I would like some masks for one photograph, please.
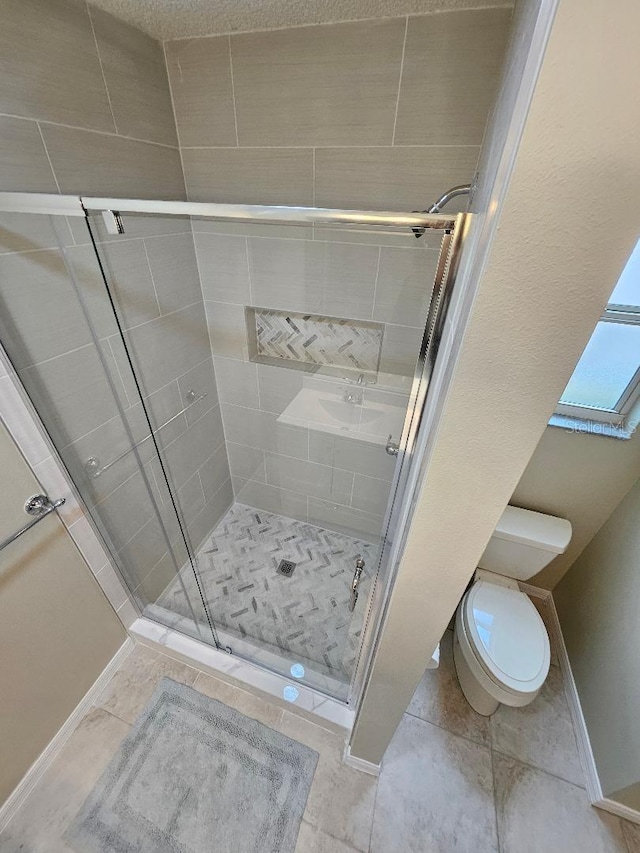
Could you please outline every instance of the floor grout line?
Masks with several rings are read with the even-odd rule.
[[[578,789],[586,792],[586,787],[550,771],[548,769],[542,768],[522,759],[512,755],[494,747],[491,747],[491,751],[498,756],[515,762],[537,772],[542,773],[553,778],[570,785]]]

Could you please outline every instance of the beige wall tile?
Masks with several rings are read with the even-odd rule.
[[[0,116],[0,138],[2,142],[0,149],[0,191],[44,192],[56,193],[58,189],[37,124],[33,121]],[[8,223],[10,230],[12,224],[10,219]]]
[[[290,491],[335,501],[344,504],[350,503],[354,475],[349,472],[310,462],[270,453],[265,453],[266,479],[267,483]]]
[[[169,469],[173,483],[177,488],[181,488],[186,482],[210,457],[217,448],[224,444],[224,434],[219,407],[215,407],[193,424],[180,436],[165,449],[163,458]]]
[[[215,357],[215,367],[219,396],[221,401],[255,409],[260,408],[259,403],[257,373],[255,364],[235,359]]]
[[[240,305],[206,301],[205,305],[212,352],[214,356],[220,356],[233,359],[248,360],[247,339],[244,307]]]
[[[313,152],[309,149],[282,148],[278,149],[258,148],[248,149],[214,148],[210,149],[183,149],[183,160],[188,196],[191,201],[216,201],[229,203],[309,205],[313,204]]]
[[[385,324],[380,365],[380,371],[382,372],[407,376],[413,376],[424,329]]]
[[[177,146],[177,139],[166,68],[161,44],[139,30],[132,27],[100,9],[89,7],[118,134]]]
[[[233,477],[245,480],[253,480],[259,482],[265,482],[264,451],[227,441],[227,447],[230,469]]]
[[[240,145],[332,145],[391,144],[392,140],[405,26],[405,18],[397,18],[235,35],[231,37],[234,85]]]
[[[308,519],[310,523],[358,538],[363,538],[371,542],[377,542],[381,536],[383,519],[379,516],[374,516],[346,506],[317,498],[308,497]]]
[[[302,240],[274,240],[249,237],[249,257],[253,300],[257,306],[293,311],[309,312],[338,317],[370,319],[372,314],[378,251],[376,247]]]
[[[126,328],[157,318],[160,311],[143,240],[126,240],[120,243],[101,244],[98,250],[107,279],[120,317]],[[117,328],[113,320],[111,307],[107,298],[102,277],[91,246],[71,249],[71,255],[85,293],[89,293],[91,297],[90,307],[93,321],[102,336],[117,333]]]
[[[86,4],[80,0],[5,0],[2,5],[2,25],[0,29],[0,54],[2,58],[2,88],[0,96],[0,112],[107,131],[115,131]]]
[[[144,578],[136,591],[137,595],[141,596],[145,602],[155,603],[169,584],[173,581],[176,576],[176,570],[174,560],[168,551],[158,562]]]
[[[314,229],[314,239],[333,242],[352,243],[413,249],[424,247],[436,248],[440,246],[441,235],[436,231],[427,231],[422,235],[417,237],[410,229],[397,230],[389,228],[369,227],[322,226],[316,225]]]
[[[351,471],[371,477],[391,481],[395,467],[395,459],[385,454],[383,446],[348,438],[310,430],[309,451],[309,458],[313,461]]]
[[[435,250],[392,248],[382,247],[381,252],[373,315],[374,319],[384,322],[416,326],[426,319],[429,302],[432,291],[439,253]]]
[[[211,357],[208,354],[204,361],[194,367],[178,378],[177,382],[180,392],[183,406],[188,406],[187,391],[193,390],[199,395],[205,393],[206,398],[190,406],[185,413],[186,420],[190,425],[212,407],[218,403],[218,394],[216,384],[216,378]]]
[[[116,549],[120,550],[134,537],[154,514],[153,504],[142,475],[138,472],[123,483],[101,502],[98,506],[99,517],[109,532],[111,540]]]
[[[389,499],[390,493],[390,483],[387,481],[357,474],[354,480],[352,500],[351,502],[353,507],[368,513],[381,516],[385,513]]]
[[[246,238],[209,233],[196,233],[194,236],[202,284],[202,289],[205,300],[209,300],[246,305],[251,303]]]
[[[202,294],[192,234],[186,233],[169,236],[149,238],[144,240],[160,310],[164,315],[202,300]]]
[[[192,217],[193,231],[199,233],[223,234],[235,236],[277,237],[295,239],[314,239],[314,226],[297,224],[278,224],[261,222],[225,221]]]
[[[233,478],[234,493],[237,500],[244,504],[299,520],[307,522],[307,496],[291,492],[252,480],[245,480]]]
[[[89,344],[91,340],[89,329],[80,307],[71,281],[59,251],[44,250],[20,254],[5,254],[0,259],[0,294],[3,309],[0,318],[3,342],[12,359],[16,369],[55,357],[71,349]]]
[[[222,404],[222,412],[226,435],[233,438],[236,442],[257,449],[261,449],[300,459],[307,459],[308,447],[307,429],[279,423],[275,415],[255,410],[251,410],[228,404]]]
[[[233,503],[234,497],[231,480],[226,480],[213,497],[205,506],[204,510],[193,519],[187,521],[188,532],[194,549],[198,550],[222,517]]]
[[[131,329],[127,334],[128,341],[133,352],[145,393],[149,394],[191,369],[205,360],[210,354],[208,333],[204,314],[201,304],[197,304]],[[126,373],[126,367],[120,353],[117,356],[119,365]]]
[[[209,501],[213,498],[220,488],[230,477],[229,461],[224,442],[222,442],[206,462],[200,467],[199,472],[203,492],[205,497],[205,501]],[[187,518],[194,517],[187,515]]]
[[[30,250],[50,248],[57,249],[59,245],[56,231],[50,217],[33,214],[22,214],[11,212],[0,212],[0,254],[19,252]],[[70,233],[66,226],[66,219],[59,218],[54,222],[59,231],[70,241]],[[2,121],[0,117],[0,135],[2,135]],[[44,146],[41,154],[45,158]],[[0,176],[0,186],[2,186],[2,180]]]
[[[62,447],[101,425],[116,413],[116,407],[95,349],[92,344],[34,366],[29,367],[19,373],[36,408],[43,413],[48,427],[57,446]],[[87,407],[86,400],[92,399],[92,405]]]
[[[159,523],[156,517],[151,517],[120,550],[118,555],[122,564],[128,569],[129,576],[126,581],[136,588],[142,584],[143,590],[151,600],[155,600],[154,596],[149,595],[143,583],[144,579],[167,552],[167,546]],[[113,604],[116,608],[121,605],[126,597],[123,592],[123,599]]]
[[[167,66],[173,97],[179,139],[182,146],[223,146],[236,144],[236,134],[228,36],[171,41],[165,44]]]
[[[496,94],[510,27],[511,10],[506,8],[442,13],[409,18],[394,144],[479,145],[482,141],[484,128]]]
[[[177,149],[144,142],[134,141],[115,136],[53,125],[43,125],[42,130],[49,155],[62,193],[81,193],[87,195],[104,195],[110,197],[184,199],[184,188],[179,155]]]
[[[304,379],[307,375],[302,371],[288,368],[284,366],[270,366],[258,364],[257,368],[260,402],[260,408],[280,415],[302,388]]]
[[[477,147],[434,146],[418,147],[317,148],[315,158],[315,204],[320,207],[411,211],[425,208],[451,186],[472,182],[479,152]],[[453,203],[449,208],[454,212],[457,208]]]

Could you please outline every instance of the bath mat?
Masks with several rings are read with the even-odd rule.
[[[313,750],[186,686],[164,678],[67,831],[67,842],[79,853],[170,853],[293,853],[318,756]]]

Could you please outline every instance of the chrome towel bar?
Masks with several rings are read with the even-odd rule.
[[[198,395],[193,389],[189,389],[186,394],[187,405],[182,409],[146,436],[128,448],[109,462],[102,465],[99,458],[95,456],[88,457],[83,466],[88,477],[94,479],[98,477],[131,453],[134,449],[139,447],[144,444],[160,431],[186,412],[190,407],[204,399],[207,395],[206,391]]]
[[[25,504],[24,508],[26,513],[34,517],[31,521],[5,539],[0,544],[0,551],[12,543],[29,530],[49,514],[56,510],[65,503],[66,498],[61,498],[53,502],[45,495],[34,495]]]

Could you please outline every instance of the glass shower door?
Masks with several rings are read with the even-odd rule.
[[[174,579],[181,588],[184,604],[178,625],[184,633],[215,644],[215,630],[196,582],[187,589],[184,578],[196,570],[190,562],[189,549],[165,479],[149,416],[168,419],[167,432],[176,426],[168,404],[182,408],[180,389],[176,388],[171,399],[160,394],[143,401],[138,393],[135,375],[128,364],[119,324],[85,221],[49,215],[5,213],[0,215],[0,339],[18,375],[142,613],[152,610],[163,589]],[[118,273],[119,299],[126,323],[145,323],[152,308],[153,290],[146,293],[135,273],[143,260],[130,244],[113,253]],[[164,624],[176,624],[176,620],[166,619]]]
[[[124,235],[108,234],[99,212],[88,218],[117,315],[123,317],[121,347],[113,356],[121,375],[130,372],[139,399],[148,401],[157,455],[151,465],[155,478],[169,491],[195,569],[169,575],[149,614],[163,623],[188,617],[189,602],[203,596],[220,644],[236,654],[346,700],[360,653],[362,631],[387,534],[406,422],[411,419],[412,390],[438,263],[441,233],[386,229],[227,222],[217,219],[167,217],[158,235],[158,216],[124,216]]]

